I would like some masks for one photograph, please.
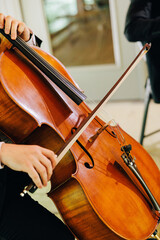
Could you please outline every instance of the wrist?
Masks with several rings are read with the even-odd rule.
[[[34,34],[31,34],[30,37],[31,38],[27,41],[25,42],[29,45],[34,45],[32,46],[36,45],[36,39]]]

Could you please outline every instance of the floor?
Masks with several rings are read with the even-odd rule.
[[[139,141],[142,122],[144,108],[144,104],[143,101],[132,101],[128,102],[111,102],[106,104],[105,111],[99,116],[104,119],[109,116],[109,119],[114,119],[122,128],[124,130],[134,138],[138,141]],[[160,133],[157,133],[145,139],[143,145],[144,147],[152,157],[155,161],[159,168],[160,168]],[[158,129],[160,129],[160,123],[158,119],[160,119],[160,108],[159,104],[154,104],[156,103],[151,102],[149,110],[149,112],[146,129],[146,133],[149,133]],[[37,190],[37,192],[32,195],[33,198],[37,200],[50,211],[59,216],[59,215],[55,207],[52,202],[45,194],[49,189],[49,184],[48,187],[42,191]],[[94,108],[95,104],[88,104],[92,110]],[[157,234],[160,236],[160,233]]]

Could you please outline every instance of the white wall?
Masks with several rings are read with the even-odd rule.
[[[112,24],[114,31],[113,35],[117,59],[117,63],[113,65],[90,66],[72,67],[68,69],[75,81],[79,84],[80,88],[84,90],[89,99],[96,100],[100,100],[118,79],[135,57],[139,50],[136,43],[129,43],[125,38],[123,33],[124,31],[124,26],[125,18],[128,7],[130,0],[110,0]],[[49,53],[51,48],[49,35],[42,4],[42,0],[4,0],[0,0],[0,11],[14,16],[19,19],[23,19],[27,24],[43,41],[42,48]],[[130,99],[143,99],[144,93],[144,85],[147,73],[146,72],[146,66],[142,61],[130,75],[120,88],[118,90],[112,98],[113,99]]]
[[[125,38],[123,33],[124,31],[125,18],[128,7],[130,1],[126,0],[110,0],[111,7],[111,12],[112,24],[114,28],[116,34],[112,34],[114,35],[116,44],[118,42],[116,52],[118,56],[119,53],[119,58],[116,65],[107,65],[84,67],[75,67],[69,69],[72,75],[76,80],[83,90],[84,88],[86,93],[91,99],[98,100],[102,98],[113,84],[115,83],[133,60],[138,53],[139,49],[135,43],[129,43]],[[128,99],[143,99],[144,93],[144,86],[147,73],[146,68],[144,61],[141,61],[135,69],[121,86],[112,98],[113,99],[123,99],[121,100]]]
[[[50,52],[51,52],[51,46],[48,29],[47,24],[44,13],[43,8],[42,0],[20,0],[21,4],[22,12],[25,23],[29,26],[38,37],[43,40],[42,47],[45,51]]]
[[[21,10],[19,2],[19,0],[0,0],[0,12],[6,14],[4,15],[8,15],[15,16],[17,19],[22,20]]]

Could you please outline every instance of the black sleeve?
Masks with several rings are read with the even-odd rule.
[[[41,46],[42,40],[35,35],[36,44],[39,48]]]
[[[153,1],[149,0],[131,0],[131,3],[128,10],[126,18],[124,34],[128,40],[133,42],[138,41],[145,42],[149,42],[156,38],[160,38],[160,17],[153,17],[153,14],[151,14],[153,5]]]

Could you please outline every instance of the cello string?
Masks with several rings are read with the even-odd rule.
[[[18,38],[14,41],[18,42],[19,45],[24,49],[38,62],[46,69],[52,74],[58,78],[60,82],[64,84],[66,86],[73,92],[76,94],[78,94],[83,95],[82,91],[81,91],[76,87],[63,75],[56,69],[54,68],[46,61],[35,51],[24,42],[21,38],[17,37]]]
[[[111,114],[107,111],[106,112],[104,105],[98,113],[97,116],[101,118],[104,122],[106,124],[110,126],[116,137],[116,138],[118,141],[121,147],[125,142],[125,139],[120,129],[119,125],[115,120]],[[89,104],[91,104],[96,105],[95,101],[91,100],[90,100]],[[106,105],[107,107],[107,102]]]
[[[145,44],[145,45],[139,53],[126,70],[117,81],[109,91],[100,102],[88,116],[84,119],[79,127],[73,134],[65,143],[63,147],[61,149],[57,154],[57,162],[59,162],[62,158],[75,142],[95,117],[104,104],[106,104],[106,102],[108,102],[111,97],[116,91],[119,87],[124,81],[127,77],[133,70],[139,62],[148,51],[150,47],[150,45],[149,44]]]
[[[29,52],[35,57],[36,57],[36,60],[44,64],[47,69],[51,72],[56,75],[58,79],[64,82],[64,79],[67,80],[67,84],[73,91],[73,86],[78,92],[78,90],[67,78],[62,75],[40,56],[31,48],[20,38],[19,37],[15,40],[17,40],[21,46],[22,47],[26,49]],[[102,111],[103,115],[100,113],[98,114],[102,120],[106,123],[110,123],[109,124],[111,127],[111,123],[115,126],[117,127],[118,125],[114,119],[109,112],[105,111],[104,108],[101,108],[101,113]],[[124,139],[121,132],[120,133],[120,128],[117,132],[119,132],[119,134],[117,135],[116,133],[116,137],[117,136],[121,136],[121,139]],[[94,104],[95,105],[96,103],[90,99],[89,98],[90,103]],[[120,141],[120,140],[117,141],[121,142]],[[108,118],[107,120],[105,119]],[[116,138],[118,139],[118,137]],[[103,117],[104,116],[106,117]]]
[[[69,141],[66,142],[66,143],[59,153],[58,160],[59,161],[65,154],[69,149],[82,133],[85,129],[95,117],[99,111],[100,107],[102,110],[102,107],[111,97],[119,86],[126,78],[135,67],[142,58],[147,51],[149,50],[150,46],[149,44],[145,44],[145,45],[143,48],[130,65],[119,79],[109,91],[101,101],[90,114],[76,132],[72,136]],[[34,51],[30,51],[33,50],[26,45],[28,44],[24,44],[23,41],[19,38],[17,38],[17,41],[22,42],[23,44],[19,44],[24,48],[26,48],[27,52],[29,52],[33,53],[31,54],[37,56],[36,52]],[[124,138],[121,133],[119,134],[119,129],[117,130],[118,134],[118,135],[116,133],[115,135],[120,144],[122,138],[122,141]],[[39,57],[36,57],[36,58],[40,63]],[[109,122],[112,123],[116,121],[114,121],[113,120]],[[45,61],[41,61],[44,62],[44,66],[45,65]],[[120,141],[118,137],[119,135],[120,137]],[[49,69],[50,71],[50,67],[49,65]],[[26,52],[26,57],[27,55],[27,53]],[[117,128],[117,123],[116,126]]]
[[[59,71],[55,69],[49,64],[38,54],[23,41],[24,40],[18,37],[16,40],[17,40],[17,41],[21,46],[22,47],[26,49],[30,54],[36,58],[36,60],[44,64],[45,67],[51,72],[56,75],[59,80],[64,82],[64,79],[67,80],[67,84],[70,88],[71,89],[73,90],[73,86],[75,88],[73,84],[65,77],[58,72]],[[104,118],[99,112],[99,115],[105,123],[106,121],[106,117],[107,115],[108,119],[107,123],[112,121],[111,120],[113,119],[111,115],[109,115],[109,113],[102,108],[101,110],[105,116]],[[93,100],[89,99],[90,103],[92,102],[92,104],[96,105],[96,104]]]
[[[73,89],[73,86],[75,89],[75,87],[72,83],[71,84],[69,80],[64,77],[64,78],[63,80],[63,75],[62,75],[47,62],[35,51],[25,43],[22,39],[18,37],[15,41],[19,43],[19,45],[32,55],[32,56],[37,59],[35,60],[37,61],[44,65],[46,69],[47,69],[55,75],[56,75],[58,79],[64,81],[64,79],[67,80],[67,85],[71,88]],[[102,110],[105,115],[105,119],[101,114],[99,114],[101,118],[102,118],[105,123],[106,121],[106,116],[108,116],[108,120],[107,122],[113,123],[113,119],[107,112],[103,110],[103,109],[102,107],[101,112]],[[90,100],[91,103],[92,101],[92,104],[95,104],[95,102]],[[118,125],[116,124],[115,123],[115,119],[114,121],[114,125]],[[76,89],[78,90],[77,87]]]

